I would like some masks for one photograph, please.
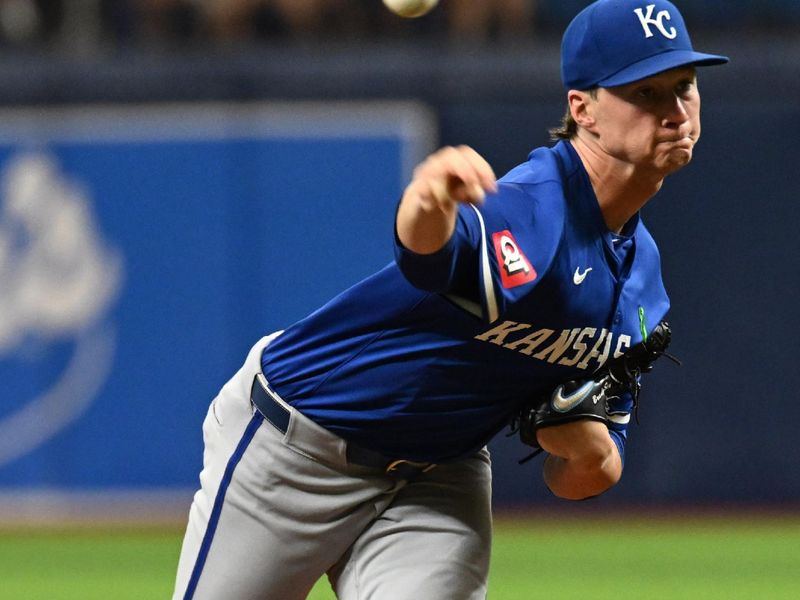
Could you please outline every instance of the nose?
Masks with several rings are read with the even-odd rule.
[[[677,95],[673,95],[670,99],[663,121],[664,126],[675,130],[685,123],[690,120],[690,118],[684,99]]]

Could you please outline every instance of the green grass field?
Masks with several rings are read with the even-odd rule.
[[[617,523],[614,519],[557,521],[550,517],[547,525],[524,519],[498,519],[492,561],[489,598],[493,600],[545,599],[550,600],[591,599],[704,600],[776,600],[797,598],[800,588],[800,516],[761,518],[731,515],[711,518],[681,517],[646,519],[642,517]],[[0,600],[141,600],[169,598],[182,534],[176,530],[123,529],[98,530],[79,528],[59,531],[35,529],[0,530]],[[331,600],[335,598],[324,580],[312,592],[310,600]]]

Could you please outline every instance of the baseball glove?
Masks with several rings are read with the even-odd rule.
[[[640,379],[642,374],[652,370],[654,361],[663,355],[680,364],[679,360],[665,352],[671,340],[671,330],[667,322],[661,321],[646,339],[630,349],[621,356],[610,360],[589,378],[569,381],[559,385],[553,392],[524,407],[512,426],[512,433],[518,430],[521,439],[525,444],[538,449],[529,459],[541,452],[536,437],[536,430],[542,428],[580,419],[594,419],[607,424],[627,424],[632,408],[638,424],[638,398],[641,387]]]

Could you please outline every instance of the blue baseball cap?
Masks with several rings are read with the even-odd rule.
[[[579,13],[568,26],[562,39],[561,60],[562,82],[567,89],[587,90],[596,87],[612,87],[637,81],[673,68],[689,65],[706,66],[723,64],[729,61],[728,57],[695,52],[683,18],[676,6],[667,0],[598,0]]]

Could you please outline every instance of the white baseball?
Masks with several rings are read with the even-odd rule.
[[[411,18],[419,17],[425,15],[437,5],[439,0],[382,0],[385,6],[394,13],[402,17]]]

